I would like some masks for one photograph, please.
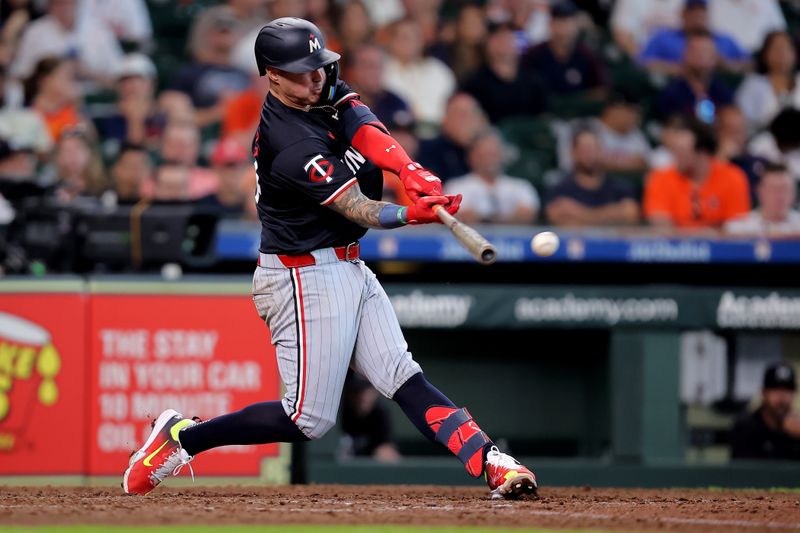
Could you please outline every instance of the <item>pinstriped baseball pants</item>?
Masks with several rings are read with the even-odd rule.
[[[258,312],[269,328],[275,348],[280,375],[286,390],[282,405],[287,414],[306,436],[313,439],[322,437],[335,424],[343,386],[348,367],[366,377],[380,393],[389,398],[414,374],[421,372],[419,364],[413,360],[388,297],[371,270],[361,261],[351,262],[339,260],[331,248],[312,251],[316,265],[287,269],[275,255],[263,254],[253,278],[253,299]]]

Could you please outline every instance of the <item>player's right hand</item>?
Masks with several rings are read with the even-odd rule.
[[[427,196],[421,197],[415,203],[407,208],[406,215],[407,223],[411,225],[434,223],[442,223],[434,211],[434,206],[439,205],[452,215],[458,211],[462,197],[459,193],[458,195]]]

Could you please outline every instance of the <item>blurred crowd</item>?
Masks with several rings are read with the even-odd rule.
[[[659,230],[777,236],[800,235],[800,214],[795,210],[800,171],[800,81],[797,56],[800,1],[761,0],[0,0],[0,225],[13,221],[15,200],[39,194],[64,204],[86,200],[106,207],[151,202],[195,202],[233,218],[256,219],[252,197],[256,182],[249,149],[269,80],[258,77],[252,47],[258,30],[273,17],[300,16],[314,21],[326,35],[328,47],[342,53],[341,73],[414,159],[442,177],[446,191],[464,194],[461,216],[467,222],[567,226],[651,226]],[[386,199],[406,201],[396,178],[386,175]]]

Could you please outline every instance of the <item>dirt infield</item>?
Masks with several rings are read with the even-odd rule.
[[[308,486],[192,488],[160,488],[148,497],[125,496],[121,491],[107,488],[0,487],[0,525],[93,524],[141,525],[194,524],[371,524],[464,525],[496,527],[586,528],[617,531],[665,530],[676,531],[800,531],[800,494],[736,491],[557,488],[543,488],[540,499],[512,502],[486,500],[486,491],[476,488],[425,486],[358,486],[312,485]]]

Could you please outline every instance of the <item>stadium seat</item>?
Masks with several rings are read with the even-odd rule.
[[[541,190],[544,173],[556,166],[556,138],[552,129],[550,118],[530,117],[510,118],[502,122],[499,127],[506,141],[513,145],[516,149],[513,159],[507,167],[507,174],[524,178],[532,182],[537,188]]]
[[[603,32],[606,37],[603,49],[603,58],[608,71],[610,86],[614,88],[624,89],[625,93],[636,99],[641,107],[643,116],[648,117],[652,110],[657,93],[656,82],[647,71],[629,57],[616,45],[608,32]]]
[[[195,0],[188,2],[181,2],[176,5],[173,1],[157,0],[148,0],[147,3],[153,27],[153,33],[156,38],[155,51],[151,56],[157,68],[159,83],[159,89],[163,90],[169,83],[180,65],[188,60],[187,44],[192,21],[198,13],[210,6],[222,3],[218,0]]]
[[[561,95],[549,95],[548,108],[555,116],[565,119],[597,116],[601,111],[604,101],[580,92],[579,94]]]
[[[499,124],[499,128],[507,141],[521,148],[537,150],[554,150],[556,143],[556,139],[551,126],[551,118],[547,117],[529,117],[517,117],[506,119]]]
[[[540,152],[530,150],[522,149],[517,151],[513,160],[506,168],[506,173],[511,176],[524,178],[532,183],[538,190],[542,191],[542,180],[544,173],[552,167],[547,160]]]

